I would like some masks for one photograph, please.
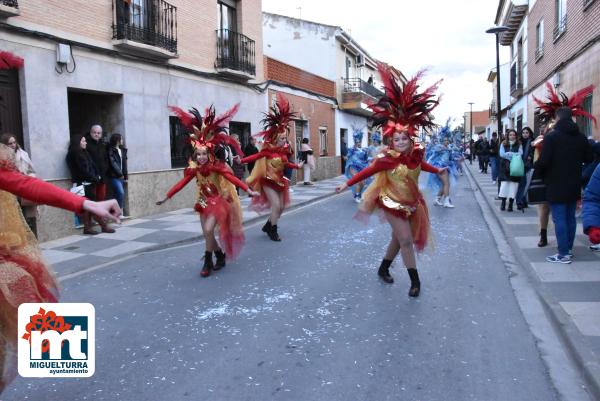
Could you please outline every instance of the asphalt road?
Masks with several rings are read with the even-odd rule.
[[[391,271],[397,282],[387,286],[375,274],[389,237],[389,228],[374,217],[368,227],[352,219],[356,207],[349,192],[285,215],[280,223],[281,243],[272,243],[255,224],[247,229],[247,244],[239,259],[207,279],[199,278],[204,244],[195,244],[137,256],[63,282],[63,302],[91,302],[96,307],[97,357],[95,375],[88,379],[17,379],[0,398],[4,400],[146,400],[150,401],[209,400],[405,400],[550,401],[558,398],[531,333],[515,299],[507,271],[466,179],[454,191],[455,210],[430,207],[435,246],[417,259],[423,288],[419,299],[408,298],[409,280],[399,258]]]

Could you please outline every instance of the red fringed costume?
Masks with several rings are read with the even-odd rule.
[[[288,179],[284,177],[284,168],[298,169],[299,165],[289,162],[288,157],[291,153],[291,149],[288,144],[280,148],[276,144],[278,135],[286,131],[290,121],[294,116],[290,109],[289,101],[278,92],[276,103],[262,121],[265,130],[255,135],[264,139],[264,143],[260,152],[242,159],[242,163],[256,162],[250,176],[245,180],[254,191],[259,192],[260,196],[253,198],[249,209],[259,212],[269,209],[271,205],[263,189],[266,186],[284,195],[284,207],[288,206],[290,202]]]
[[[0,143],[0,392],[4,384],[9,383],[16,374],[17,318],[18,306],[23,303],[57,302],[59,293],[57,284],[50,269],[44,262],[36,240],[25,221],[15,195],[40,204],[44,204],[68,210],[78,214],[82,212],[83,203],[85,199],[36,178],[23,175],[17,171],[14,162],[14,151]]]
[[[206,110],[205,117],[201,116],[197,110],[193,109],[188,113],[176,107],[170,107],[178,116],[183,126],[190,130],[190,144],[197,150],[203,148],[207,148],[209,160],[205,165],[199,165],[194,161],[190,161],[189,167],[185,170],[183,178],[168,191],[167,197],[171,198],[195,178],[198,187],[196,202],[194,208],[201,216],[214,216],[219,230],[219,241],[225,252],[228,259],[233,259],[238,256],[245,241],[242,224],[243,220],[240,202],[236,190],[236,186],[246,191],[250,190],[247,185],[234,176],[233,172],[228,165],[216,159],[214,153],[215,147],[221,144],[227,144],[236,148],[237,153],[243,155],[238,143],[225,133],[227,125],[238,109],[239,105],[235,105],[232,109],[220,116],[216,117],[212,106]]]
[[[427,206],[418,187],[418,178],[421,170],[438,174],[440,170],[425,162],[423,150],[416,145],[406,155],[387,147],[375,160],[371,165],[347,181],[346,185],[351,186],[373,175],[376,176],[363,195],[357,216],[362,221],[368,220],[368,216],[378,209],[409,221],[416,250],[421,251],[426,247],[429,235],[430,226]],[[384,136],[391,138],[395,132],[404,132],[413,137],[417,135],[419,127],[430,128],[434,126],[430,112],[438,105],[439,100],[433,100],[438,82],[421,93],[417,92],[419,80],[422,76],[422,72],[407,82],[402,90],[389,71],[389,67],[379,64],[378,68],[384,83],[385,95],[376,103],[369,106],[374,112],[374,126],[382,126]]]

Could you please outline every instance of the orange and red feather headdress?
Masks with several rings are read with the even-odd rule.
[[[239,102],[229,110],[222,114],[217,116],[213,105],[206,108],[204,118],[196,108],[192,108],[187,112],[180,108],[175,106],[169,106],[170,110],[178,117],[183,127],[188,131],[189,135],[188,141],[195,149],[204,148],[208,148],[210,152],[214,154],[215,149],[218,145],[223,144],[231,146],[239,155],[243,156],[243,153],[238,142],[228,135],[227,131],[229,122],[230,122],[239,109]]]
[[[271,107],[268,113],[265,113],[265,118],[261,122],[264,127],[262,131],[254,135],[257,137],[262,137],[266,143],[275,143],[278,134],[285,131],[292,119],[296,117],[295,113],[291,112],[291,108],[289,102],[279,91],[276,95],[276,101],[275,105]]]
[[[374,127],[382,127],[383,135],[389,137],[395,132],[406,132],[413,137],[418,135],[419,127],[430,129],[436,126],[431,113],[439,104],[439,98],[434,97],[441,81],[437,82],[422,92],[418,92],[419,80],[424,76],[424,70],[418,73],[402,87],[393,76],[389,66],[378,62],[378,70],[384,85],[385,94],[375,103],[368,106],[374,113],[372,117]]]
[[[592,93],[594,89],[593,84],[577,91],[569,98],[562,91],[557,93],[549,82],[546,82],[547,94],[547,100],[544,101],[532,96],[534,101],[538,106],[535,110],[539,112],[539,118],[542,124],[546,124],[555,118],[557,109],[561,107],[569,107],[572,111],[573,116],[581,116],[589,118],[596,124],[596,118],[583,109],[583,102],[588,95]]]

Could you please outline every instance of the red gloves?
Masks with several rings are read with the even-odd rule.
[[[594,244],[600,244],[600,227],[591,227],[588,231],[589,240]]]

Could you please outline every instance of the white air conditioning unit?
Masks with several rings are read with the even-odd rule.
[[[555,88],[558,88],[560,85],[560,75],[558,72],[554,74],[552,78],[552,83]]]
[[[70,60],[71,54],[71,50],[70,45],[60,43],[57,45],[56,52],[56,62],[59,64],[68,64]]]

